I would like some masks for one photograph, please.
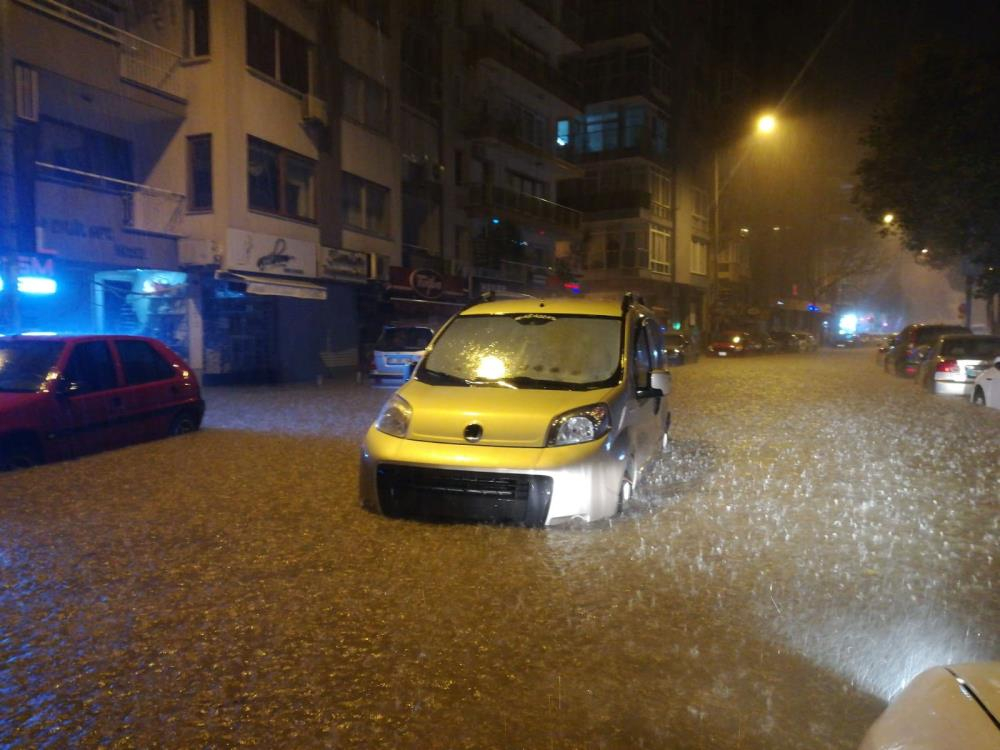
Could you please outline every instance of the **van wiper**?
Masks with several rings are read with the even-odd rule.
[[[527,388],[557,390],[588,390],[594,386],[589,383],[578,383],[547,379],[540,379],[527,376],[519,376],[506,379],[505,382],[517,388]]]
[[[456,385],[466,387],[470,385],[470,381],[460,377],[447,373],[434,370],[424,367],[417,373],[417,379],[421,381],[436,385]]]

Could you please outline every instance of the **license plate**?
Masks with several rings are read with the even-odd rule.
[[[728,353],[724,351],[717,352],[718,356],[723,357],[727,356]]]
[[[407,358],[397,357],[386,357],[386,363],[390,365],[402,365],[407,364],[411,361]]]

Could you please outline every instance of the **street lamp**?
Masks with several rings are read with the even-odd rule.
[[[888,225],[892,223],[895,219],[894,214],[890,213],[886,213],[882,220],[884,224]]]
[[[710,285],[709,289],[710,307],[714,305],[718,295],[718,256],[721,249],[720,208],[720,198],[733,177],[744,161],[748,153],[748,148],[743,152],[724,181],[720,185],[719,166],[719,149],[717,145],[713,153],[713,239],[714,251],[710,260]],[[770,136],[777,128],[777,117],[772,113],[765,113],[758,118],[756,124],[756,135]],[[717,322],[712,319],[712,326]]]
[[[757,132],[766,135],[772,133],[777,128],[777,122],[776,117],[772,114],[768,113],[759,117],[757,121]]]

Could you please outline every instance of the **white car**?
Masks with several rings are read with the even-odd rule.
[[[1000,355],[994,359],[992,366],[988,367],[979,374],[974,381],[971,398],[972,403],[993,408],[1000,409]]]

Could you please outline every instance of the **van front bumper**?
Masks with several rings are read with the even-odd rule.
[[[360,495],[363,506],[385,515],[451,521],[512,523],[532,526],[553,525],[576,519],[594,521],[617,513],[619,491],[629,451],[620,449],[611,433],[598,441],[576,445],[539,448],[516,448],[428,442],[397,438],[370,428],[362,448],[360,475]]]

